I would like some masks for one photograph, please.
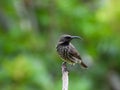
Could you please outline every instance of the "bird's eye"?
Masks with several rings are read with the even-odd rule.
[[[70,39],[72,37],[66,37],[66,39]]]

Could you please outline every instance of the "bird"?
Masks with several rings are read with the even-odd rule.
[[[61,37],[60,37],[56,46],[56,50],[58,54],[62,59],[63,61],[69,63],[67,64],[76,65],[74,64],[79,63],[82,67],[87,68],[89,67],[83,62],[81,57],[79,53],[75,47],[71,44],[72,39],[78,38],[76,39],[80,39],[82,38],[78,36],[74,36],[65,34],[66,35],[61,35]]]

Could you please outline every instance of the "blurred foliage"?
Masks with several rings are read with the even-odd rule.
[[[120,0],[34,0],[3,0],[0,4],[0,90],[61,90],[62,85],[61,76],[61,64],[62,62],[56,53],[55,48],[58,39],[61,34],[68,34],[81,36],[83,39],[83,41],[74,40],[72,41],[80,53],[83,59],[89,66],[88,70],[81,69],[79,65],[72,66],[68,65],[70,72],[70,76],[69,90],[120,90],[120,40],[120,4],[119,6]]]

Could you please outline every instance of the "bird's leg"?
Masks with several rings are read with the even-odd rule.
[[[66,64],[68,63],[64,62],[62,64],[62,72],[64,72],[68,71]]]
[[[76,63],[71,63],[71,67],[73,67],[75,64]]]

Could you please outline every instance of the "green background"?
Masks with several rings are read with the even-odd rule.
[[[62,80],[61,67],[62,61],[57,54],[55,47],[59,37],[63,34],[67,34],[81,36],[84,40],[73,40],[72,42],[78,50],[83,60],[89,67],[87,70],[83,69],[80,65],[76,64],[75,66],[67,65],[69,70],[69,90],[120,90],[120,0],[1,0],[0,3],[0,90],[61,90],[62,86]]]

